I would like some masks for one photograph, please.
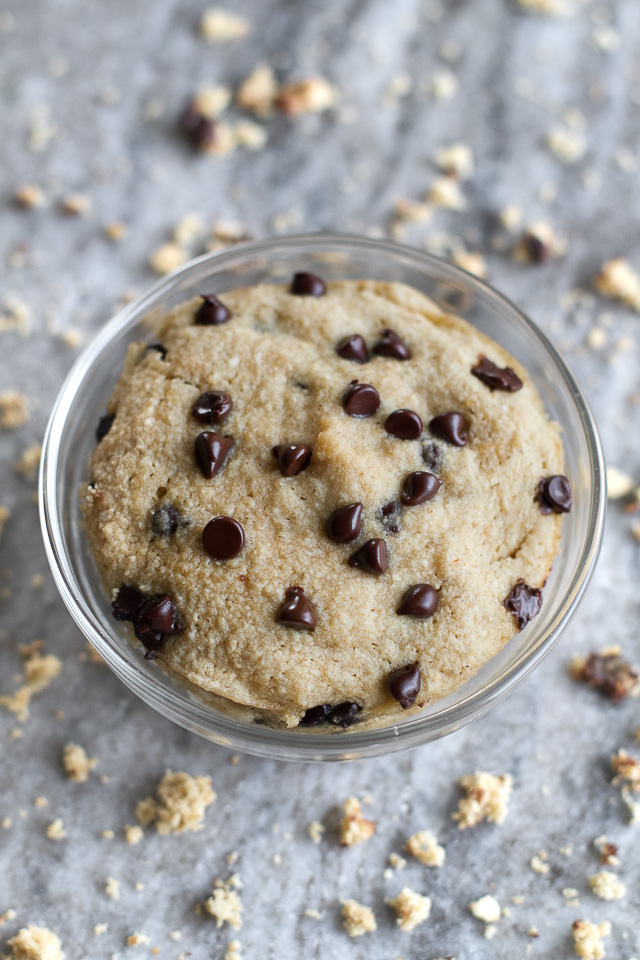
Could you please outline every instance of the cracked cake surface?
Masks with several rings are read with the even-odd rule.
[[[444,313],[419,292],[403,284],[362,280],[326,283],[310,274],[297,274],[292,286],[262,285],[183,302],[155,326],[156,344],[131,344],[122,374],[100,423],[83,500],[87,535],[118,619],[129,620],[151,656],[203,689],[250,707],[269,711],[288,724],[347,726],[356,720],[415,709],[455,691],[540,610],[541,592],[559,546],[562,516],[571,507],[558,426],[549,420],[527,371],[503,349],[459,317]]]

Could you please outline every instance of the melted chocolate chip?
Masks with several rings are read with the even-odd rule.
[[[376,388],[371,385],[363,383],[354,380],[349,385],[343,397],[343,408],[348,415],[359,418],[368,417],[374,414],[380,407],[380,397]]]
[[[440,451],[437,445],[432,442],[423,444],[421,451],[422,460],[431,472],[435,471],[439,468],[441,459]]]
[[[223,465],[233,445],[233,438],[222,436],[213,432],[203,432],[195,440],[195,454],[197,462],[204,477],[210,479],[216,475]]]
[[[328,704],[321,704],[306,710],[299,723],[300,726],[318,726],[322,725],[326,722],[328,722],[328,718],[331,711],[331,706]]]
[[[192,409],[192,416],[201,422],[216,425],[220,424],[226,420],[233,408],[233,401],[231,397],[228,393],[216,391],[208,391],[200,395],[194,403]]]
[[[437,416],[432,419],[429,424],[430,431],[436,436],[450,444],[461,447],[467,444],[466,425],[465,416],[461,413],[452,411]]]
[[[628,696],[636,691],[638,682],[638,671],[633,665],[618,654],[599,654],[592,651],[578,670],[571,670],[574,678],[600,690],[603,694],[615,702],[620,702]]]
[[[145,601],[144,595],[135,587],[127,585],[123,585],[119,589],[115,598],[112,602],[112,614],[115,619],[122,622],[135,620],[138,612]]]
[[[558,513],[566,513],[570,512],[572,504],[571,490],[568,479],[560,474],[540,479],[537,496],[540,512],[546,514],[551,512]]]
[[[202,541],[204,549],[210,556],[219,561],[226,561],[236,557],[243,549],[245,540],[243,526],[233,518],[226,516],[219,516],[209,521],[204,528],[202,535]]]
[[[406,409],[399,409],[390,414],[385,421],[385,430],[391,435],[403,440],[415,440],[421,435],[423,427],[422,421],[420,417],[416,412]]]
[[[401,501],[404,506],[416,506],[424,503],[434,498],[443,482],[431,473],[422,471],[416,471],[408,475],[405,479],[401,496]]]
[[[331,708],[329,715],[327,719],[330,724],[341,727],[344,729],[356,722],[357,716],[361,711],[362,708],[355,702],[351,701],[346,701]]]
[[[515,616],[520,630],[539,613],[542,603],[542,590],[528,586],[523,579],[519,579],[503,602],[504,606]]]
[[[181,115],[179,124],[181,132],[195,149],[206,150],[212,147],[216,138],[215,134],[216,128],[214,121],[202,114],[194,102],[190,102]]]
[[[357,568],[367,573],[378,576],[386,572],[388,568],[388,555],[387,546],[385,540],[381,538],[374,538],[365,542],[349,559],[349,565],[354,568]]]
[[[428,584],[421,583],[411,586],[406,592],[399,607],[396,612],[401,616],[407,616],[417,618],[428,618],[434,614],[438,606],[439,600],[439,596],[438,592],[435,588]]]
[[[408,709],[414,704],[421,688],[421,674],[418,663],[416,662],[397,669],[391,672],[388,679],[389,687],[391,694],[400,704],[403,709]]]
[[[166,360],[167,351],[163,344],[159,343],[154,343],[148,345],[145,352],[153,351],[159,353],[162,361]]]
[[[480,380],[492,390],[498,390],[510,392],[516,392],[522,388],[523,383],[511,367],[500,368],[485,356],[481,356],[477,365],[471,368],[471,373]]]
[[[364,338],[358,334],[353,334],[341,340],[336,347],[336,352],[341,358],[362,364],[368,362],[369,358],[368,350]]]
[[[353,542],[359,535],[361,530],[363,510],[363,505],[360,501],[335,510],[326,521],[325,529],[328,537],[333,541],[339,543]]]
[[[306,595],[303,588],[296,586],[285,589],[285,599],[278,609],[276,615],[276,623],[297,630],[313,630],[317,623],[317,616],[313,607]]]
[[[100,418],[96,431],[96,439],[99,444],[110,431],[115,419],[115,414],[107,414]]]
[[[157,659],[158,652],[164,643],[167,636],[179,634],[183,628],[178,616],[177,609],[171,598],[167,594],[155,596],[145,602],[138,612],[134,622],[134,631],[136,636],[146,648],[145,660]]]
[[[278,463],[279,470],[283,476],[288,477],[295,476],[308,467],[312,454],[312,448],[308,445],[302,444],[280,444],[273,447],[272,452]]]
[[[377,355],[402,360],[409,360],[411,357],[411,351],[402,339],[392,329],[383,329],[380,334],[380,338],[373,347],[372,352]]]
[[[181,515],[177,509],[171,504],[164,504],[152,511],[151,516],[151,528],[153,533],[159,537],[170,537],[181,527],[185,527],[190,525],[190,521]]]
[[[382,520],[382,524],[389,533],[398,533],[400,529],[399,518],[400,520],[400,509],[398,501],[390,501],[381,507],[380,512]]]
[[[326,283],[318,276],[308,272],[298,272],[294,274],[290,289],[291,294],[299,296],[305,296],[320,297],[326,293]]]
[[[194,321],[196,325],[219,325],[229,321],[232,315],[230,311],[223,302],[214,295],[201,295],[203,302],[195,314]]]

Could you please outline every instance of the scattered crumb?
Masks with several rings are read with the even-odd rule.
[[[36,649],[25,662],[24,671],[25,683],[13,694],[0,696],[0,706],[4,707],[15,715],[19,721],[26,721],[29,716],[29,705],[32,695],[45,689],[60,673],[62,666],[61,661],[54,655],[41,656]]]
[[[137,825],[126,825],[124,829],[124,833],[126,841],[129,845],[136,845],[143,839],[144,833],[143,829]]]
[[[566,902],[566,906],[574,907],[578,907],[580,902],[579,899],[579,891],[574,888],[567,887],[562,889],[562,895]]]
[[[43,191],[39,186],[31,184],[25,184],[17,188],[14,194],[14,200],[19,206],[28,209],[32,209],[42,207],[45,203],[46,199]]]
[[[0,506],[0,536],[2,535],[3,529],[10,516],[10,512],[8,508]],[[2,702],[0,699],[0,705]]]
[[[0,826],[4,829],[10,829],[13,824],[12,818],[7,816],[0,821]]]
[[[55,933],[47,928],[29,925],[20,930],[7,944],[11,951],[10,960],[64,960],[65,956],[60,939]]]
[[[405,848],[408,852],[422,863],[432,867],[441,867],[445,860],[446,855],[445,850],[438,842],[434,834],[429,831],[424,830],[416,833],[409,837],[405,844]]]
[[[104,829],[101,831],[101,835],[104,839],[111,840],[115,839],[115,832],[111,829]]]
[[[453,253],[453,259],[454,263],[468,272],[481,279],[486,279],[488,274],[486,261],[483,255],[478,252],[471,252],[460,249],[456,249]]]
[[[315,76],[303,80],[282,85],[278,88],[275,100],[275,106],[289,116],[297,116],[302,114],[322,112],[335,106],[337,99],[337,92],[331,83],[321,76]]]
[[[587,149],[586,139],[582,130],[574,128],[567,124],[553,126],[549,131],[547,137],[547,145],[557,158],[565,164],[574,164],[584,157]]]
[[[592,350],[600,350],[607,344],[607,335],[606,331],[599,327],[592,327],[589,331],[586,340],[587,346]]]
[[[640,276],[625,258],[620,257],[604,263],[594,280],[594,287],[601,295],[614,299],[618,299],[636,311],[640,313]]]
[[[48,825],[45,832],[48,839],[55,840],[61,840],[67,838],[67,833],[64,827],[63,820],[60,818],[56,818],[52,823]]]
[[[602,960],[606,955],[602,939],[611,933],[611,924],[607,921],[597,924],[593,924],[588,921],[578,919],[573,924],[573,930],[574,948],[577,956],[586,960]]]
[[[128,232],[128,228],[126,224],[118,221],[114,221],[104,226],[104,233],[107,238],[114,242],[119,242],[124,239]]]
[[[431,909],[431,901],[428,897],[422,896],[408,887],[403,887],[399,894],[386,902],[397,912],[397,924],[404,932],[409,932],[422,923],[429,917]]]
[[[585,683],[601,692],[615,702],[619,702],[630,695],[634,696],[640,691],[638,669],[622,657],[619,650],[613,651],[605,649],[598,653],[592,652],[586,657],[577,654],[572,657],[569,669],[574,680]]]
[[[514,259],[523,262],[541,264],[552,258],[564,255],[567,250],[567,241],[556,234],[552,225],[546,221],[537,221],[526,228],[514,250]]]
[[[611,500],[618,500],[626,497],[633,493],[636,487],[636,483],[632,478],[615,467],[607,466],[606,470],[607,490],[607,498]]]
[[[349,847],[366,841],[375,833],[376,825],[374,821],[363,818],[360,802],[354,797],[348,797],[343,804],[344,815],[340,827],[340,845]]]
[[[64,197],[61,204],[61,208],[62,212],[68,215],[79,216],[84,216],[88,214],[92,207],[92,200],[88,195],[80,193],[72,193]]]
[[[530,865],[533,871],[542,875],[548,875],[550,871],[550,867],[547,861],[547,853],[544,851],[539,851],[539,853],[533,856],[530,861]]]
[[[506,774],[498,776],[478,770],[475,774],[463,776],[458,782],[466,794],[459,802],[458,810],[452,814],[453,819],[457,820],[460,829],[472,827],[484,820],[498,824],[503,823],[508,811],[508,804],[512,788],[512,778],[510,774]]]
[[[442,102],[447,102],[454,98],[459,88],[459,82],[455,74],[447,68],[443,68],[435,71],[428,86],[429,94],[435,101]]]
[[[216,919],[216,928],[221,928],[225,922],[235,929],[240,929],[242,925],[242,917],[243,905],[239,894],[231,888],[233,878],[226,882],[216,881],[212,895],[204,904],[205,910]]]
[[[399,854],[395,853],[391,853],[389,856],[388,861],[392,869],[397,871],[401,870],[405,868],[407,864],[407,860]],[[417,834],[413,836],[419,836]]]
[[[15,429],[26,423],[28,418],[25,396],[14,390],[8,390],[0,393],[0,429]]]
[[[469,909],[473,916],[488,925],[489,924],[497,923],[500,919],[501,915],[500,903],[491,895],[486,895],[469,904]]]
[[[589,877],[589,885],[596,896],[603,900],[618,900],[624,898],[626,894],[626,886],[612,871],[603,870]]]
[[[166,275],[184,264],[188,258],[186,251],[176,243],[172,242],[168,242],[157,248],[152,254],[149,261],[150,265],[154,271],[161,275]]]
[[[263,148],[267,140],[267,133],[264,127],[250,120],[243,120],[236,124],[234,131],[235,142],[240,146],[252,151],[257,151]]]
[[[31,153],[42,153],[47,150],[51,142],[58,133],[58,127],[50,118],[50,112],[49,107],[45,104],[39,104],[33,110],[27,138],[27,147]]]
[[[19,297],[14,294],[8,294],[4,299],[2,303],[2,312],[0,314],[0,334],[8,332],[15,332],[22,337],[28,337],[31,327],[31,312],[29,308]]]
[[[62,760],[63,766],[68,777],[75,782],[87,782],[90,773],[97,765],[99,761],[95,758],[89,758],[86,753],[83,747],[78,745],[69,743],[63,748]]]
[[[105,886],[105,892],[111,899],[116,900],[120,900],[120,882],[112,877],[108,877]]]
[[[48,806],[49,800],[44,796],[37,796],[34,800],[34,805],[38,808],[44,808]]]
[[[0,915],[0,926],[7,922],[14,920],[17,914],[15,910],[9,907],[4,913]]]
[[[179,941],[180,940],[182,936],[182,932],[179,930],[174,930],[169,933],[169,935],[170,939],[174,941]]]
[[[127,937],[126,941],[126,945],[130,947],[134,947],[142,945],[146,945],[150,943],[150,938],[144,934],[138,933],[133,933]]]
[[[190,213],[183,217],[173,230],[173,241],[182,247],[188,247],[200,238],[204,231],[204,225],[198,214]]]
[[[426,197],[427,201],[435,206],[456,211],[461,211],[466,209],[467,203],[466,199],[462,191],[458,180],[448,176],[442,176],[435,179],[432,183]]]
[[[200,35],[210,43],[221,43],[243,38],[249,33],[251,26],[248,19],[218,7],[211,7],[205,11],[200,22]]]
[[[571,7],[567,4],[567,0],[517,0],[520,7],[525,11],[553,17],[560,17],[567,16],[571,11]]]
[[[137,804],[136,816],[143,827],[155,822],[157,831],[164,835],[200,830],[203,826],[203,820],[206,809],[215,801],[216,795],[211,786],[211,778],[206,776],[194,777],[184,772],[167,771],[156,789],[158,800],[148,797]]]
[[[224,960],[243,960],[239,952],[241,948],[240,942],[236,940],[230,940],[227,951],[224,956]]]
[[[609,841],[605,835],[601,835],[593,841],[594,845],[600,856],[601,863],[606,866],[617,866],[621,863],[618,857],[618,849],[617,845]]]
[[[373,912],[370,908],[363,905],[352,899],[342,901],[342,908],[343,924],[350,938],[357,937],[369,932],[374,932],[377,928],[375,917]]]
[[[313,919],[320,920],[322,919],[323,915],[321,912],[316,909],[312,908],[307,908],[304,912],[305,916]]]
[[[440,149],[435,156],[435,161],[438,166],[447,173],[454,175],[460,180],[466,180],[473,176],[474,168],[474,161],[473,152],[470,146],[463,142],[458,142],[447,147]]]
[[[227,108],[231,100],[231,92],[230,88],[224,85],[202,85],[194,97],[192,102],[199,114],[208,119],[213,120],[219,117]]]
[[[34,443],[24,451],[19,460],[14,463],[14,470],[27,480],[33,480],[37,473],[40,464],[41,448],[40,444]]]
[[[640,763],[624,749],[619,749],[616,754],[611,755],[611,765],[614,772],[615,776],[612,782],[615,784],[624,784],[630,786],[634,792],[640,791]]]
[[[629,148],[623,147],[616,148],[614,155],[614,160],[617,166],[626,173],[633,173],[637,171],[638,165],[638,161],[636,155]]]
[[[308,832],[310,837],[315,844],[319,844],[321,842],[323,833],[325,832],[325,828],[319,821],[315,820],[310,823],[308,827]]]
[[[108,928],[108,923],[100,923],[93,926],[93,931],[95,936],[100,936],[107,932]]]
[[[517,232],[521,225],[523,215],[522,208],[514,204],[511,204],[504,207],[498,214],[498,219],[501,225],[507,230],[512,233]]]
[[[272,68],[268,64],[262,63],[256,66],[250,75],[246,77],[236,92],[235,100],[236,106],[262,117],[268,116],[272,113],[278,90],[278,85]]]

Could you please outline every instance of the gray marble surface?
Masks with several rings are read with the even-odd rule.
[[[470,204],[462,214],[439,210],[429,224],[410,228],[405,238],[418,246],[444,232],[486,252],[491,281],[525,308],[560,345],[595,409],[608,460],[640,479],[637,315],[588,295],[569,306],[564,293],[588,286],[601,261],[623,254],[640,269],[640,183],[636,172],[620,169],[620,147],[640,158],[640,6],[636,0],[569,3],[575,14],[559,19],[527,15],[510,0],[306,0],[246,0],[234,6],[253,20],[249,39],[210,47],[196,34],[203,3],[196,0],[112,0],[88,5],[77,0],[4,0],[0,5],[0,202],[2,209],[0,298],[19,297],[32,312],[31,334],[0,333],[0,388],[21,390],[29,398],[30,421],[15,431],[0,433],[0,503],[13,511],[0,541],[0,692],[9,692],[22,665],[16,644],[39,639],[64,661],[61,676],[34,700],[28,723],[0,711],[0,818],[11,817],[13,826],[0,830],[0,908],[17,912],[0,930],[0,945],[27,921],[57,930],[68,958],[150,955],[222,960],[230,938],[238,936],[244,960],[318,958],[433,960],[572,956],[571,923],[577,917],[614,924],[605,949],[614,960],[640,955],[640,873],[637,834],[610,780],[608,754],[621,746],[632,750],[640,713],[634,700],[615,707],[568,678],[570,654],[616,643],[638,661],[638,548],[621,507],[610,505],[603,552],[586,599],[561,644],[528,681],[483,720],[431,745],[387,759],[331,767],[287,765],[231,755],[173,726],[146,707],[103,667],[91,662],[47,572],[34,501],[34,485],[15,474],[12,464],[29,444],[41,440],[50,405],[75,354],[59,336],[69,326],[89,339],[125,292],[151,282],[147,259],[186,212],[242,221],[251,233],[264,237],[284,222],[297,229],[388,230],[395,197],[420,198],[436,174],[431,157],[440,146],[462,139],[473,147],[477,172],[464,188]],[[322,117],[268,120],[269,143],[263,151],[220,158],[194,157],[175,133],[175,115],[199,82],[238,83],[260,59],[274,63],[282,79],[324,73],[341,89],[341,107]],[[167,838],[148,833],[138,848],[125,844],[122,830],[167,767],[211,775],[218,796],[201,833]],[[450,817],[458,798],[456,778],[477,768],[514,775],[510,813],[504,825],[459,832]],[[566,255],[539,267],[515,265],[508,248],[496,249],[496,213],[508,203],[522,206],[526,222],[547,218],[570,241]],[[245,923],[238,935],[193,912],[219,876],[227,876],[231,850],[244,883]],[[436,872],[412,861],[402,874],[383,879],[386,859],[414,829],[433,828],[448,851],[445,866]],[[599,868],[592,840],[604,833],[618,844],[627,898],[603,903],[588,890],[587,877]],[[339,806],[348,794],[370,795],[377,835],[359,848],[339,849],[335,829]],[[565,166],[544,146],[548,129],[576,108],[584,119],[587,150],[579,162]],[[405,884],[433,898],[432,917],[410,935],[398,931],[384,900]],[[60,751],[69,740],[85,746],[109,782],[70,783],[61,772]],[[340,925],[339,900],[350,896],[375,908],[378,932],[350,942]],[[466,907],[469,901],[491,891],[510,910],[490,942]],[[40,210],[17,211],[11,196],[20,183],[40,183],[50,199]],[[64,217],[59,199],[70,191],[90,194],[94,207],[87,217]],[[45,110],[55,133],[43,153],[29,149],[29,130]],[[455,74],[459,87],[451,100],[435,101],[428,88],[442,69]],[[409,93],[384,106],[380,100],[399,73],[413,80]],[[129,224],[129,234],[118,246],[105,239],[101,227],[114,219]],[[62,816],[69,836],[57,842],[44,838],[45,827]],[[311,844],[305,828],[315,818],[328,826],[322,844]],[[533,873],[528,860],[542,848],[548,852],[549,874]],[[125,937],[135,931],[149,935],[150,946],[126,948]],[[119,902],[104,895],[108,875],[122,882]],[[143,120],[150,101],[162,101],[165,112],[154,121]],[[577,888],[581,906],[565,906],[561,890]],[[604,346],[586,346],[593,327],[604,330]],[[92,927],[104,921],[109,930],[97,939]],[[321,921],[304,915],[309,907],[323,913]]]

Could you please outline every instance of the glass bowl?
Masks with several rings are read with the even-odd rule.
[[[557,642],[574,613],[593,571],[602,538],[605,497],[604,462],[596,426],[583,394],[556,350],[534,323],[496,291],[464,271],[427,254],[390,242],[340,235],[318,234],[286,237],[245,244],[191,261],[126,306],[106,325],[78,358],[62,387],[51,414],[43,444],[39,490],[42,531],[53,576],[65,604],[84,635],[122,681],[154,709],[184,727],[228,748],[270,758],[307,761],[346,760],[386,754],[425,743],[480,717],[527,676]],[[370,279],[405,282],[421,291],[446,310],[458,313],[499,343],[525,365],[544,400],[549,415],[561,425],[574,506],[564,521],[561,548],[546,586],[541,613],[457,691],[411,716],[395,718],[385,726],[280,730],[252,722],[244,708],[228,709],[221,701],[169,675],[158,664],[144,660],[142,645],[130,643],[128,631],[111,617],[110,600],[103,587],[83,530],[79,492],[88,479],[88,460],[95,443],[96,424],[122,370],[128,343],[138,339],[154,341],[148,320],[203,292],[221,294],[231,288],[265,282],[287,282],[295,271],[315,271],[327,279]]]

